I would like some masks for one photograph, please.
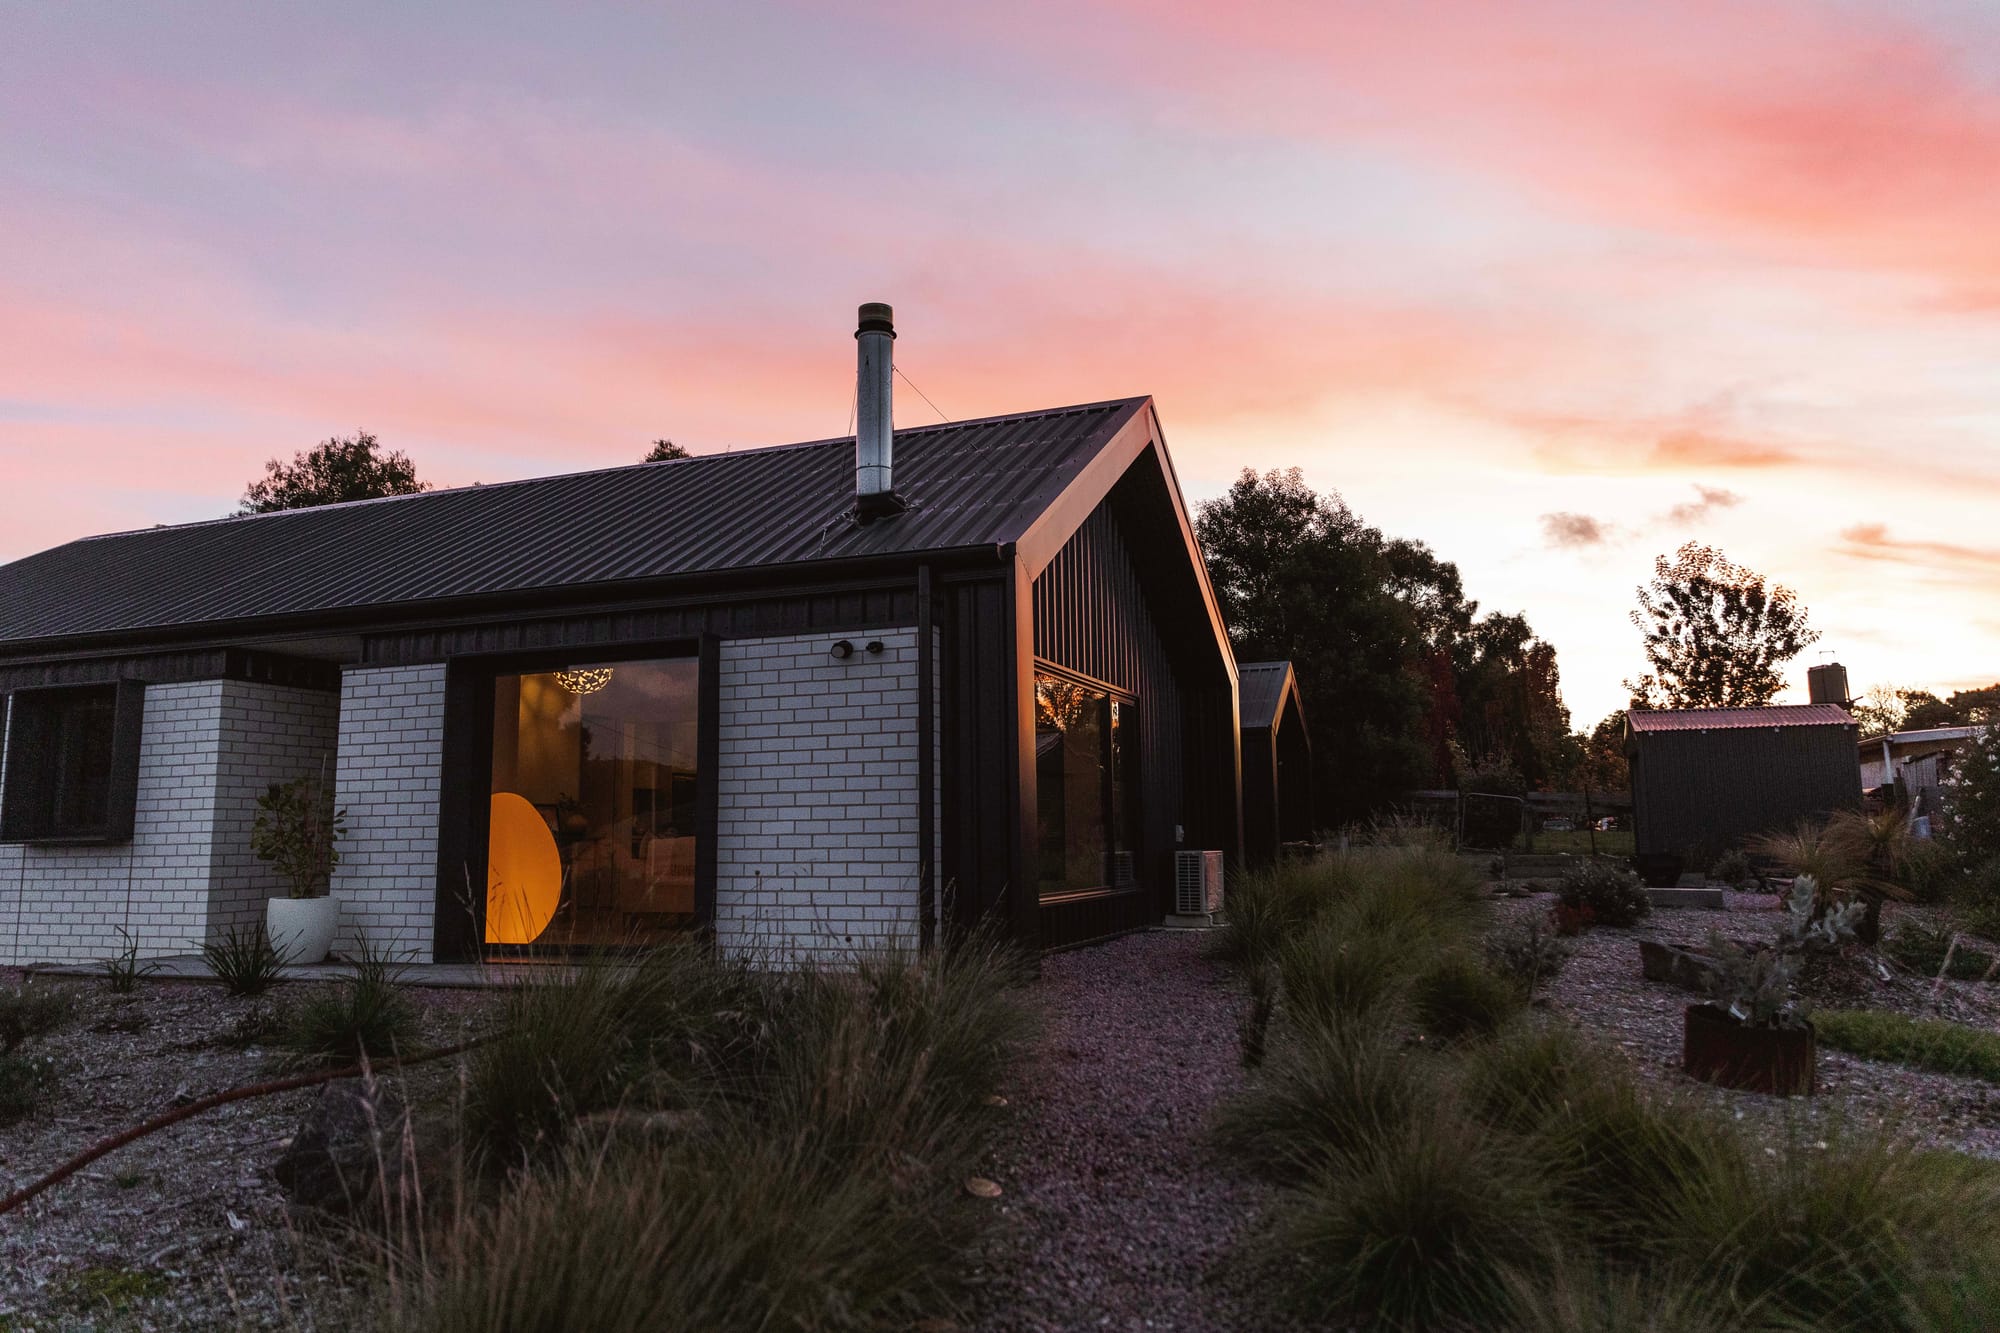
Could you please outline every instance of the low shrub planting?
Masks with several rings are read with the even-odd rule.
[[[1239,1159],[1278,1180],[1296,1180],[1300,1172],[1318,1170],[1409,1118],[1436,1097],[1437,1087],[1404,1054],[1398,1034],[1384,1024],[1346,1021],[1316,1024],[1297,1032],[1274,1054],[1247,1092],[1225,1104],[1218,1117],[1219,1140]]]
[[[1532,999],[1542,986],[1554,979],[1567,964],[1573,949],[1540,921],[1530,919],[1490,935],[1483,948],[1490,968],[1512,981],[1522,997]]]
[[[1733,887],[1739,888],[1757,883],[1758,877],[1747,855],[1741,850],[1732,849],[1719,855],[1710,865],[1707,872],[1710,878]]]
[[[1651,912],[1651,904],[1642,879],[1628,868],[1605,860],[1585,860],[1566,868],[1557,889],[1558,905],[1576,910],[1588,909],[1592,924],[1614,927],[1629,927]]]
[[[1819,1042],[1865,1058],[1904,1064],[1948,1074],[1968,1075],[2000,1083],[2000,1034],[1938,1019],[1924,1019],[1882,1010],[1820,1010],[1811,1015]]]
[[[307,989],[283,1008],[275,1018],[275,1040],[292,1064],[345,1066],[366,1059],[377,1060],[411,1052],[417,1039],[417,1014],[399,986],[400,969],[371,947],[365,946],[354,962],[355,974],[336,982]]]
[[[1437,977],[1467,978],[1478,961],[1443,933],[1397,929],[1381,916],[1377,936],[1406,946],[1402,988],[1393,1002],[1361,1007],[1333,1002],[1281,1006],[1271,1034],[1271,1056],[1218,1117],[1218,1140],[1240,1162],[1278,1185],[1260,1253],[1310,1317],[1385,1328],[1686,1329],[1936,1330],[1988,1327],[2000,1260],[2000,1168],[1955,1154],[1917,1151],[1883,1128],[1845,1128],[1831,1111],[1790,1121],[1782,1139],[1642,1082],[1624,1055],[1532,1012],[1501,1023],[1488,1041],[1436,1044],[1407,1041]],[[1882,1013],[1819,1013],[1821,1041],[1876,1056],[2000,1078],[2000,1035]],[[1286,994],[1352,995],[1353,957],[1337,952],[1336,905],[1315,924],[1328,938],[1287,952]],[[1333,979],[1303,975],[1312,965],[1332,970]],[[1501,980],[1517,1009],[1522,988]]]
[[[1277,957],[1284,1003],[1295,1020],[1305,1027],[1322,1026],[1381,1013],[1398,1005],[1406,995],[1416,941],[1405,935],[1349,927],[1346,923],[1325,918],[1281,944]]]
[[[0,1052],[0,1126],[12,1124],[33,1113],[58,1081],[58,1070],[53,1060],[44,1055],[29,1051]]]
[[[104,962],[104,974],[107,987],[113,994],[130,994],[136,991],[139,982],[159,970],[160,963],[140,958],[138,943],[127,935],[121,951]]]
[[[1495,971],[1469,952],[1454,949],[1439,956],[1416,976],[1411,986],[1411,1007],[1414,1018],[1426,1035],[1449,1042],[1492,1036],[1523,1007],[1525,997],[1515,983]]]
[[[1955,932],[1927,927],[1917,922],[1907,921],[1900,924],[1884,939],[1882,951],[1903,967],[1925,976],[1936,977],[1942,969],[1947,977],[1957,980],[1983,980],[2000,973],[1995,964],[1995,956],[1960,936],[1956,949],[1952,945]]]
[[[504,997],[502,1036],[468,1061],[467,1129],[499,1172],[488,1195],[384,1257],[376,1323],[388,1330],[587,1328],[604,1333],[672,1328],[873,1329],[905,1327],[953,1302],[964,1266],[960,1252],[985,1213],[960,1187],[983,1153],[994,1093],[1029,1025],[1017,989],[1025,964],[1011,949],[978,940],[939,956],[884,955],[843,973],[808,966],[765,974],[692,948],[663,950],[634,962],[568,969]],[[670,1134],[614,1132],[621,1117],[673,1108]],[[596,1110],[607,1133],[579,1133],[576,1118]]]
[[[1297,1297],[1310,1316],[1327,1321],[1366,1312],[1381,1326],[1402,1329],[1491,1327],[1504,1304],[1505,1276],[1512,1267],[1540,1262],[1557,1240],[1555,1213],[1532,1160],[1514,1143],[1442,1108],[1435,1108],[1365,1137],[1352,1151],[1285,1194],[1276,1219],[1276,1240],[1299,1261]]]
[[[261,924],[233,926],[216,938],[204,943],[201,951],[204,961],[230,994],[236,996],[255,996],[263,994],[279,981],[284,960],[271,945]]]
[[[0,989],[0,1054],[11,1054],[28,1042],[53,1032],[68,1022],[74,1013],[73,997],[64,989],[52,986],[27,984],[16,988]]]

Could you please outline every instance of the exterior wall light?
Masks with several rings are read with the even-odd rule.
[[[865,651],[871,655],[879,655],[883,653],[884,649],[884,645],[882,641],[878,640],[872,640],[865,645]]]
[[[851,641],[843,639],[835,642],[829,650],[831,657],[837,660],[845,659],[851,656],[854,650],[854,646]]]

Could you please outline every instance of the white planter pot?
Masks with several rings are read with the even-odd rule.
[[[267,903],[267,936],[274,949],[289,964],[310,964],[324,961],[332,946],[339,920],[339,900],[329,895],[315,898],[272,898]]]

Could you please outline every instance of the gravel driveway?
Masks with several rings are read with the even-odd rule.
[[[1241,998],[1229,974],[1203,957],[1199,933],[1151,931],[1046,958],[1034,995],[1045,1021],[1038,1049],[1020,1064],[1007,1094],[1018,1121],[1003,1137],[993,1175],[1004,1187],[1001,1224],[976,1259],[976,1328],[998,1333],[1056,1330],[1265,1330],[1286,1324],[1259,1308],[1253,1284],[1230,1259],[1232,1247],[1252,1229],[1264,1200],[1259,1188],[1228,1172],[1207,1141],[1212,1111],[1241,1081],[1235,1024]]]

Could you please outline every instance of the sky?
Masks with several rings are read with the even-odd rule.
[[[1838,658],[1855,685],[1963,689],[2000,679],[2000,10],[1986,0],[1195,3],[1191,0],[864,4],[258,4],[0,6],[0,561],[83,535],[227,513],[267,459],[367,429],[447,486],[635,462],[658,435],[700,452],[846,434],[857,303],[896,305],[899,367],[952,419],[1152,393],[1189,502],[1219,495],[1242,468],[1293,468],[1387,533],[1429,542],[1485,609],[1522,612],[1558,650],[1566,698],[1580,726],[1613,711],[1644,664],[1629,612],[1656,556],[1697,539],[1795,589],[1824,637],[1791,670]],[[899,383],[899,425],[939,419]]]

